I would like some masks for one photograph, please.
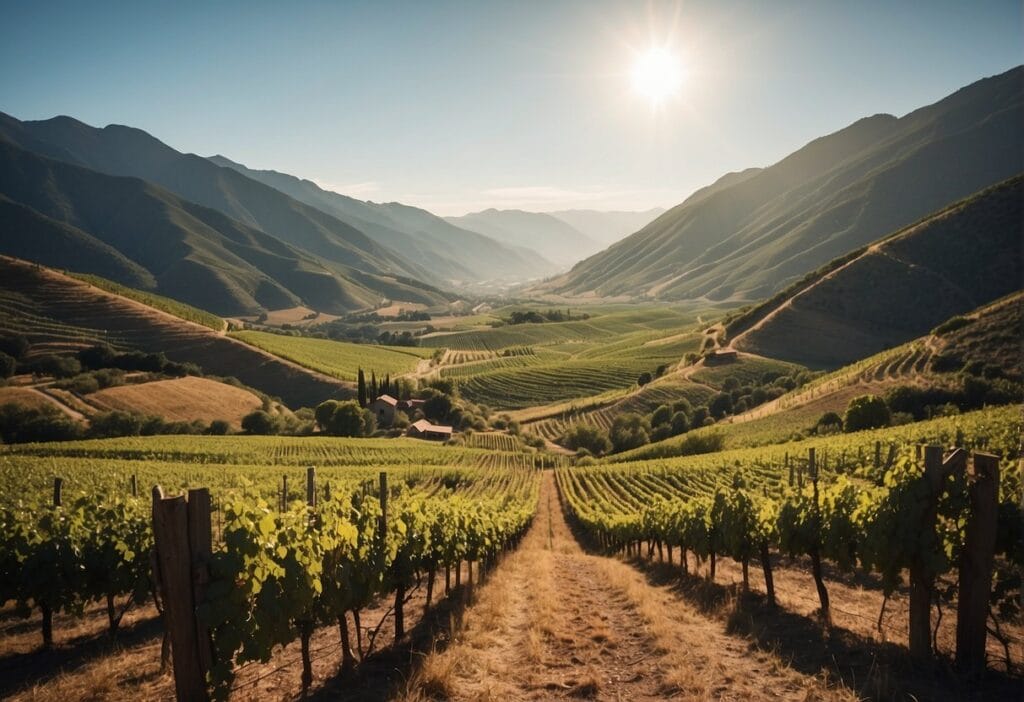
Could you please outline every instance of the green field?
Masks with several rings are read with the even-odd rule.
[[[355,381],[359,367],[367,373],[374,372],[379,377],[388,374],[395,376],[413,372],[420,360],[431,357],[434,352],[434,348],[408,347],[395,347],[339,342],[331,340],[282,335],[255,331],[232,332],[231,336],[275,355],[316,371],[344,380]]]
[[[348,439],[328,437],[220,436],[169,435],[20,445],[0,447],[0,503],[14,503],[48,495],[54,477],[65,478],[65,493],[125,493],[132,475],[137,476],[140,489],[147,491],[156,483],[169,492],[194,487],[208,487],[215,491],[256,485],[262,493],[272,496],[286,475],[297,497],[303,488],[306,466],[316,466],[320,480],[331,480],[335,487],[376,477],[380,470],[395,471],[403,477],[428,469],[431,476],[457,475],[463,469],[526,466],[528,458],[506,441],[501,447],[507,454],[490,444],[485,448],[450,446],[410,439]]]
[[[182,319],[208,327],[216,331],[223,331],[226,327],[226,323],[218,316],[206,311],[161,295],[128,287],[95,275],[78,273],[69,273],[68,275],[88,283],[96,287],[118,295],[132,299]]]

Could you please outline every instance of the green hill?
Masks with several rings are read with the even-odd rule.
[[[751,352],[821,368],[836,368],[920,336],[948,318],[971,310],[1021,288],[1024,271],[1021,254],[1022,223],[1024,219],[1024,176],[1018,176],[954,205],[867,248],[837,260],[809,278],[729,324],[728,331],[734,346]]]
[[[832,259],[871,242],[953,202],[1024,171],[1024,67],[974,83],[936,103],[899,118],[876,114],[814,141],[770,167],[732,174],[673,208],[640,231],[574,267],[570,272],[538,288],[538,293],[626,295],[671,299],[756,300],[769,296]]]
[[[410,296],[424,295],[423,286],[412,281],[440,282],[428,270],[409,258],[375,242],[357,229],[320,210],[300,202],[273,188],[250,179],[233,170],[222,168],[199,156],[180,153],[142,130],[114,124],[100,130],[66,116],[42,121],[21,121],[0,112],[0,137],[29,151],[105,174],[140,178],[163,187],[185,200],[213,209],[250,228],[258,229],[290,245],[364,277],[360,282],[373,286],[375,275],[386,281],[396,278],[404,280]],[[384,290],[373,287],[378,293],[389,295]],[[415,301],[412,296],[399,299]]]
[[[328,312],[342,312],[372,306],[383,297],[432,303],[444,299],[439,292],[387,276],[370,274],[319,260],[255,228],[226,217],[223,213],[185,201],[160,187],[136,178],[111,176],[33,154],[0,139],[0,194],[6,198],[0,209],[7,225],[0,240],[4,253],[25,256],[44,264],[99,274],[126,285],[153,291],[223,315],[252,313],[264,309],[282,309],[301,304]]]

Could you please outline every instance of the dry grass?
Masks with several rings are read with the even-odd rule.
[[[217,419],[224,419],[237,429],[245,415],[262,407],[261,399],[247,390],[204,378],[189,376],[181,378],[120,386],[104,389],[86,396],[91,403],[102,410],[121,410],[159,416],[170,421],[190,421],[199,420],[207,423]]]
[[[651,700],[667,698],[689,700],[747,699],[843,701],[857,699],[848,689],[833,689],[825,680],[790,668],[778,655],[758,650],[747,638],[726,634],[724,621],[702,614],[668,587],[649,584],[643,574],[621,561],[584,554],[563,518],[552,482],[548,478],[542,492],[540,513],[518,551],[504,561],[478,593],[477,603],[466,612],[465,625],[450,648],[428,654],[394,699],[404,702],[431,700],[526,700],[571,699]]]

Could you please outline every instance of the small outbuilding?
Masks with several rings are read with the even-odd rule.
[[[734,362],[738,360],[738,353],[734,348],[725,347],[715,349],[709,352],[704,358],[705,365],[720,365]]]
[[[415,422],[410,425],[405,434],[410,437],[432,440],[446,440],[451,438],[453,433],[452,427],[441,425],[435,425],[424,419]]]

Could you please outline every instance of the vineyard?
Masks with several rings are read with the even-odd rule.
[[[415,371],[420,360],[431,356],[434,350],[415,347],[393,347],[358,344],[321,339],[283,335],[254,331],[233,332],[231,336],[270,353],[308,368],[342,380],[355,381],[359,367],[374,372],[379,376],[389,375],[396,376]]]
[[[954,641],[958,665],[983,670],[987,659],[997,659],[1008,673],[1020,662],[1024,646],[1016,614],[1020,594],[1019,571],[1024,555],[1021,548],[1019,478],[1007,481],[1017,489],[1004,492],[997,509],[998,457],[976,453],[968,470],[966,453],[960,450],[943,458],[941,447],[930,447],[922,454],[919,446],[874,459],[828,472],[817,464],[814,448],[803,461],[794,457],[780,465],[757,461],[733,464],[731,470],[639,468],[557,471],[559,483],[572,517],[605,551],[650,559],[656,549],[659,561],[671,563],[676,548],[682,573],[697,573],[706,562],[708,580],[715,581],[717,560],[726,557],[740,566],[740,592],[751,591],[750,563],[760,564],[765,602],[770,609],[799,597],[813,584],[818,606],[815,614],[825,626],[852,626],[846,617],[848,574],[859,573],[858,582],[872,590],[881,629],[888,605],[909,607],[909,627],[890,622],[918,661],[931,661],[934,652],[950,652]],[[950,619],[940,634],[941,617],[933,626],[932,606],[958,608],[955,631]],[[794,593],[776,592],[780,564]],[[995,580],[982,564],[995,556]],[[865,598],[861,594],[849,601],[863,609]],[[988,636],[988,620],[994,620],[995,636]],[[841,585],[833,590],[825,570]],[[988,494],[989,505],[980,507],[981,494]],[[1012,475],[1017,467],[1010,461],[1006,472]],[[898,612],[889,612],[897,623],[902,619]],[[968,489],[967,470],[974,481]]]
[[[71,276],[103,290],[138,301],[145,305],[149,306],[185,320],[205,326],[216,331],[222,331],[227,326],[223,319],[209,312],[178,301],[157,294],[128,287],[96,275],[73,273]]]
[[[536,506],[539,475],[523,458],[507,457],[499,468],[456,467],[399,467],[383,472],[351,466],[392,461],[405,452],[407,464],[436,450],[435,463],[450,466],[457,452],[466,464],[490,462],[498,453],[435,449],[369,453],[351,461],[353,445],[329,455],[346,468],[286,470],[233,463],[212,468],[207,459],[224,458],[225,445],[189,453],[176,447],[150,448],[90,445],[42,456],[38,447],[2,458],[3,505],[0,512],[0,600],[15,602],[21,615],[40,614],[43,647],[54,645],[53,616],[81,614],[92,602],[105,602],[112,636],[127,608],[155,598],[175,652],[185,650],[175,636],[186,619],[177,600],[183,596],[175,581],[170,532],[161,531],[163,510],[200,510],[210,539],[205,558],[209,575],[196,599],[200,624],[212,643],[203,664],[213,696],[227,696],[237,671],[252,661],[267,661],[275,648],[299,639],[305,672],[310,668],[309,638],[316,626],[342,626],[343,668],[353,664],[345,617],[354,616],[382,596],[394,594],[395,637],[403,636],[402,607],[408,589],[425,577],[429,607],[438,573],[446,575],[445,594],[450,591],[452,569],[464,561],[483,570],[524,532]],[[138,487],[153,482],[190,488],[188,502],[181,498],[153,499]],[[187,687],[185,661],[174,655],[178,697],[192,700],[206,690]],[[285,456],[326,456],[323,447],[301,452],[284,445],[279,452],[264,452],[268,465]],[[163,576],[155,584],[150,556],[154,545],[154,527]],[[149,458],[156,455],[192,462],[166,464]],[[304,688],[313,682],[304,672]]]

